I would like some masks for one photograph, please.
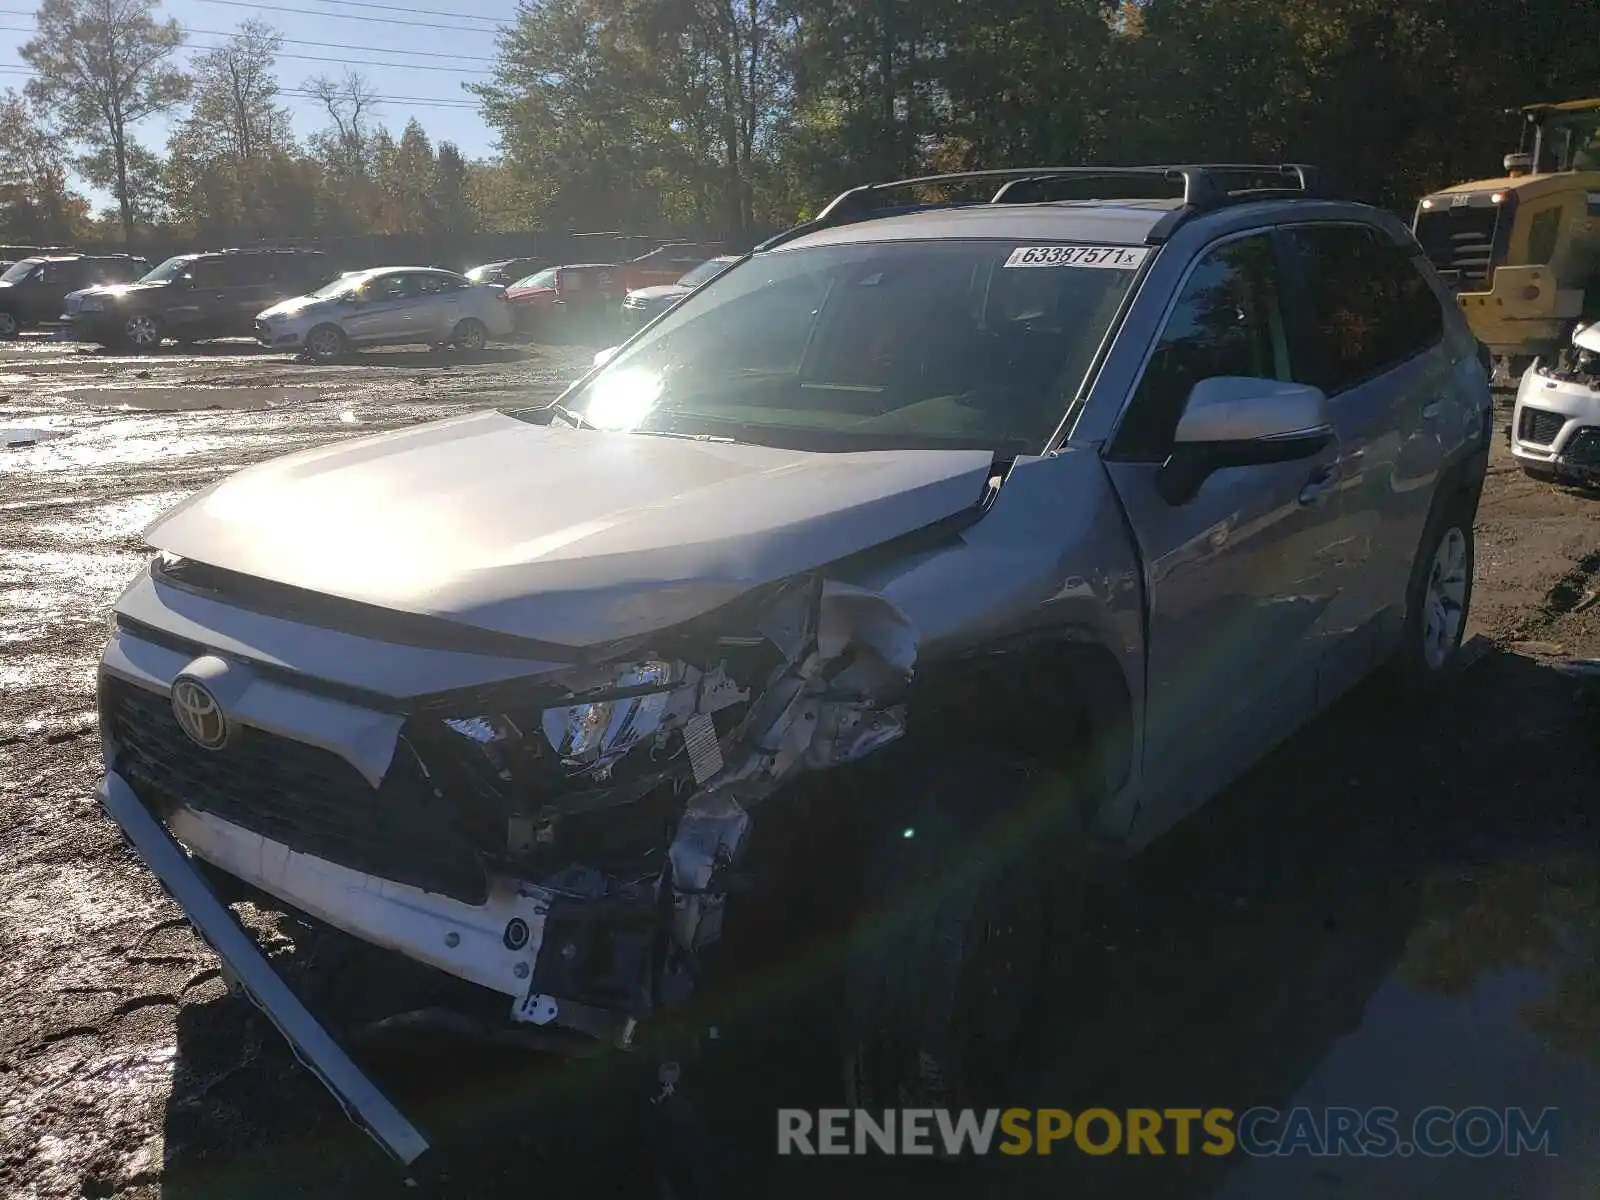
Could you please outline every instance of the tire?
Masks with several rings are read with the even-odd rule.
[[[9,311],[0,309],[0,340],[8,340],[16,338],[20,334],[21,324],[15,314]]]
[[[483,322],[475,318],[465,318],[457,324],[451,334],[450,344],[457,350],[468,353],[479,353],[485,349],[488,339],[488,331]]]
[[[1394,663],[1395,680],[1402,695],[1411,698],[1427,698],[1451,679],[1460,668],[1462,638],[1470,610],[1475,554],[1473,526],[1474,506],[1458,497],[1444,500],[1429,519],[1414,562],[1408,586],[1401,647]]]
[[[165,336],[164,326],[159,317],[148,313],[135,313],[124,319],[120,332],[122,343],[129,349],[136,353],[150,353],[159,349]]]
[[[943,765],[904,790],[915,802],[870,844],[864,865],[864,898],[845,976],[845,1015],[841,1049],[848,1106],[874,1109],[912,1107],[984,1107],[1000,1102],[1028,1035],[1043,973],[1069,951],[1079,927],[1088,862],[1079,790],[1063,775],[978,756]]]
[[[315,327],[307,333],[304,342],[304,351],[307,357],[316,362],[333,362],[345,358],[349,352],[348,338],[337,326],[330,324],[323,324]]]

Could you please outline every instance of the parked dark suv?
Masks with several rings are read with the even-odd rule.
[[[98,285],[128,283],[147,273],[151,265],[145,260],[124,254],[108,255],[69,254],[58,256],[36,256],[17,261],[0,274],[0,338],[14,337],[20,330],[29,326],[56,321],[61,313],[64,299],[71,292]]]
[[[83,297],[71,319],[74,332],[79,339],[141,351],[154,350],[167,338],[186,343],[221,337],[253,337],[255,314],[281,301],[307,293],[338,274],[323,251],[296,249],[231,249],[171,257],[130,287],[106,288]]]

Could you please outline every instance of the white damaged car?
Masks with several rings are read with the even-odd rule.
[[[760,936],[773,984],[733,992],[743,1005],[836,978],[841,1088],[859,1107],[985,1107],[1001,1098],[1046,961],[1067,962],[1089,849],[1129,853],[1151,842],[1375,670],[1422,698],[1458,668],[1492,414],[1487,376],[1465,319],[1403,223],[1377,209],[1316,195],[1310,168],[1182,167],[973,172],[977,201],[880,211],[878,196],[921,180],[857,189],[692,292],[552,402],[470,415],[303,451],[237,472],[178,505],[146,533],[158,555],[118,600],[98,692],[106,763],[100,801],[240,982],[358,1121],[410,1166],[428,1147],[285,985],[222,901],[249,893],[426,966],[505,1026],[561,1046],[636,1045],[679,1013],[708,1022],[720,972],[765,907],[784,916],[793,941]],[[1076,180],[1122,200],[1063,203],[1012,186]]]
[[[1589,484],[1600,482],[1600,322],[1578,326],[1567,345],[1550,361],[1536,360],[1521,376],[1510,429],[1510,450],[1527,474],[1535,478]]]

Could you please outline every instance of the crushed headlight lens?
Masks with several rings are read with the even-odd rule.
[[[619,689],[654,687],[662,690],[620,699],[599,701],[544,710],[541,728],[552,747],[563,759],[586,765],[618,754],[658,731],[678,676],[673,664],[660,661],[645,661],[620,668],[614,686]]]

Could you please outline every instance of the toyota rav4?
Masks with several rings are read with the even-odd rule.
[[[980,1103],[1018,1039],[1040,956],[1062,955],[1091,850],[1130,853],[1175,824],[1351,687],[1381,668],[1411,697],[1455,670],[1472,587],[1473,527],[1490,446],[1491,394],[1473,335],[1405,225],[1381,211],[1319,194],[1310,168],[1042,168],[864,186],[746,257],[611,353],[553,403],[481,413],[296,453],[222,479],[157,520],[146,536],[159,553],[119,599],[100,675],[105,806],[238,979],[357,1118],[408,1164],[427,1146],[285,986],[222,902],[239,886],[461,982],[517,1029],[627,1046],[715,978],[715,954],[771,895],[812,932],[842,909],[838,983],[843,1084],[860,1106]],[[911,184],[946,201],[895,206]]]

